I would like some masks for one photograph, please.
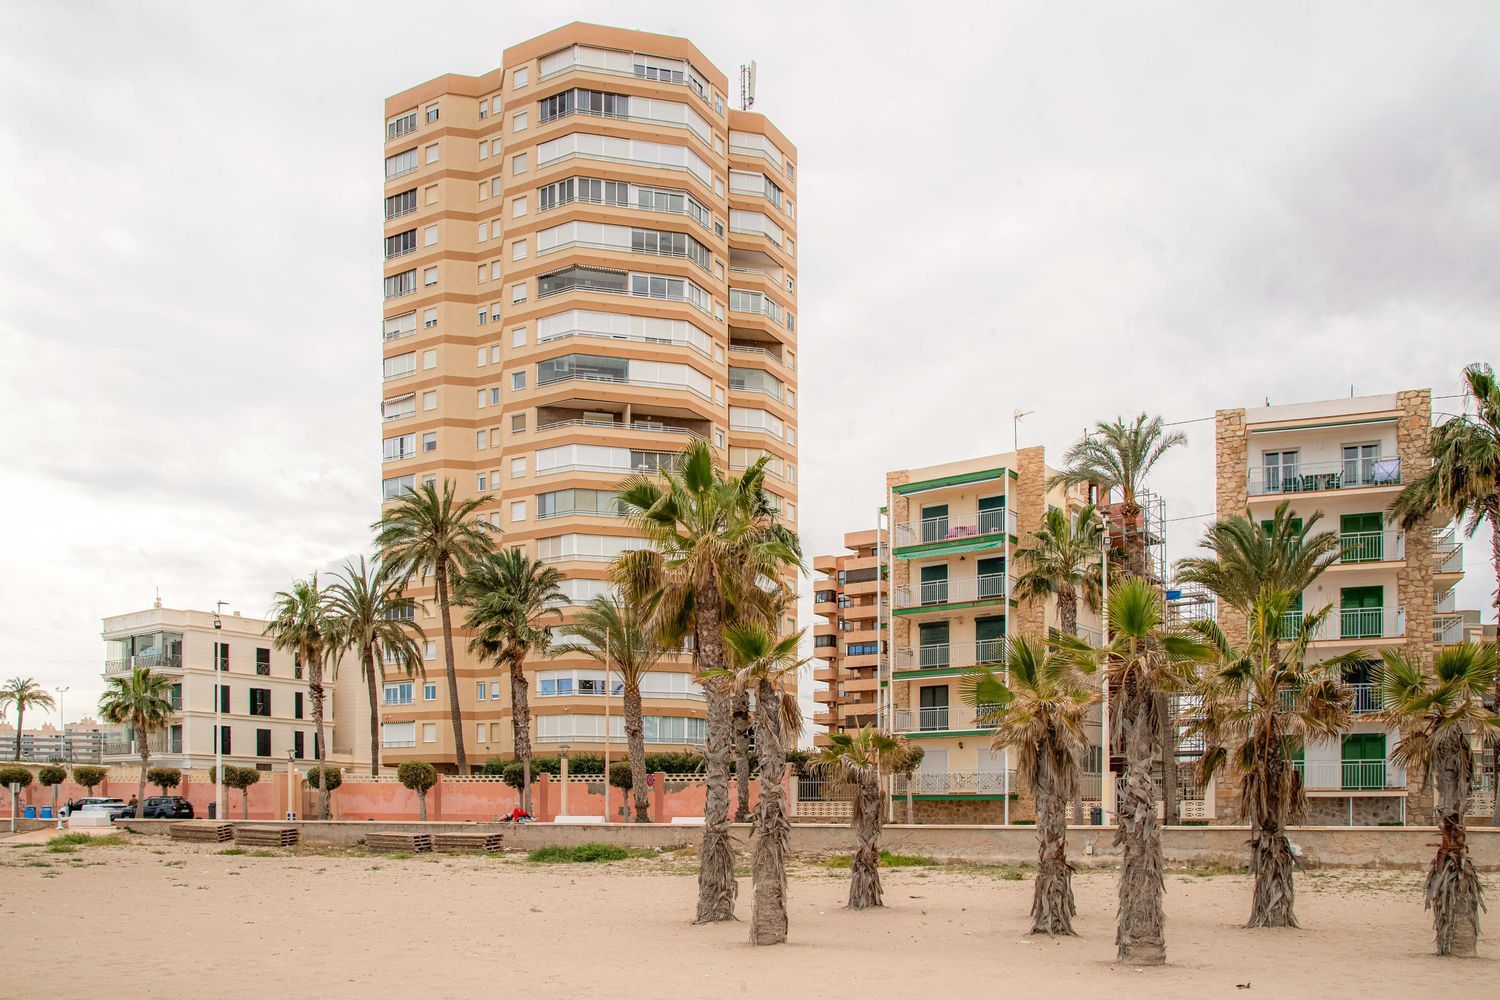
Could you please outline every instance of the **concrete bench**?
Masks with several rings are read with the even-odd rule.
[[[553,821],[554,824],[603,824],[605,821],[605,817],[601,815],[596,816],[582,815],[558,815]]]
[[[76,812],[72,812],[67,818],[68,829],[108,828],[113,824],[108,812],[101,810],[83,810]]]
[[[670,821],[671,825],[691,825],[702,826],[705,822],[704,817],[673,817]]]

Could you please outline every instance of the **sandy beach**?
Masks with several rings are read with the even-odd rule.
[[[1500,942],[1482,937],[1478,961],[1437,960],[1415,872],[1323,870],[1299,874],[1300,931],[1243,930],[1250,881],[1242,874],[1172,872],[1168,877],[1168,967],[1141,971],[1113,964],[1114,872],[1085,870],[1076,877],[1079,938],[1050,940],[1028,936],[1029,873],[1001,867],[905,867],[884,872],[887,908],[856,913],[844,909],[847,872],[802,858],[791,873],[791,942],[783,947],[751,949],[744,924],[692,927],[695,861],[688,853],[589,865],[547,865],[526,861],[524,855],[396,857],[311,849],[236,854],[134,836],[124,845],[86,845],[69,854],[0,844],[0,935],[14,966],[0,981],[0,997],[14,997],[111,995],[150,997],[472,997],[510,987],[532,997],[768,996],[786,998],[912,995],[950,997],[1046,990],[1066,997],[1417,997],[1438,991],[1445,997],[1493,996]],[[749,918],[751,883],[741,879],[741,918]]]

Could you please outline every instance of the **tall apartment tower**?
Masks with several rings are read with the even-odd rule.
[[[1435,523],[1405,529],[1386,512],[1401,487],[1427,468],[1431,417],[1430,389],[1319,402],[1219,410],[1216,419],[1217,512],[1220,519],[1245,513],[1266,521],[1283,502],[1299,520],[1322,512],[1317,529],[1338,534],[1338,558],[1298,600],[1287,627],[1300,625],[1301,616],[1332,606],[1310,649],[1315,660],[1362,648],[1370,658],[1342,673],[1353,699],[1355,722],[1340,738],[1304,746],[1298,763],[1311,801],[1308,823],[1368,825],[1406,821],[1430,822],[1431,804],[1417,792],[1417,775],[1409,775],[1391,757],[1398,733],[1370,717],[1384,706],[1377,683],[1380,651],[1394,648],[1430,665],[1436,647],[1464,639],[1463,615],[1454,611],[1454,589],[1462,578],[1462,552],[1451,525]],[[1244,618],[1221,604],[1218,621],[1233,641],[1245,642]],[[1237,792],[1230,781],[1220,781],[1220,812],[1227,810]]]
[[[570,607],[605,592],[608,560],[639,543],[621,518],[612,493],[626,474],[659,469],[694,438],[707,440],[732,470],[770,454],[770,486],[788,523],[796,522],[796,148],[761,114],[730,109],[726,76],[685,39],[575,23],[505,50],[502,67],[482,76],[445,75],[386,100],[383,445],[383,500],[424,481],[455,480],[460,496],[492,495],[483,513],[503,539],[563,571]],[[577,656],[532,662],[533,742],[598,752],[605,738],[606,685],[596,662]],[[387,756],[452,765],[456,759],[439,648],[423,681],[389,684],[382,715]],[[468,756],[475,762],[511,753],[509,683],[468,653],[462,630],[454,642]],[[703,706],[686,654],[666,660],[646,683],[647,740],[655,750],[702,744]],[[430,637],[442,636],[431,612],[421,620]],[[610,740],[623,739],[615,700]]]
[[[822,662],[814,669],[814,680],[828,685],[814,692],[815,710],[813,723],[826,728],[813,736],[816,746],[828,746],[827,733],[847,733],[878,722],[880,681],[878,672],[881,644],[882,587],[880,530],[873,528],[844,535],[845,554],[817,556],[812,566],[823,577],[815,584],[814,613],[824,619],[814,625],[814,657]]]

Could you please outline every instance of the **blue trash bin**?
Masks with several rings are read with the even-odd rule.
[[[39,818],[44,819],[54,819],[53,812],[51,805],[44,805],[39,808]]]
[[[28,819],[37,819],[37,811],[36,806],[28,805],[23,808],[23,818]]]

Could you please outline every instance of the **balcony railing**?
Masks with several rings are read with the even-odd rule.
[[[1248,494],[1252,496],[1397,485],[1402,482],[1400,459],[1392,455],[1333,462],[1270,466],[1251,469],[1248,476]]]
[[[965,706],[939,706],[919,707],[915,712],[910,709],[897,709],[895,715],[895,729],[899,732],[959,732],[991,727],[981,726],[978,720],[995,710],[999,706],[989,705],[980,705],[972,708]]]
[[[1338,561],[1342,564],[1404,560],[1405,531],[1392,530],[1340,533],[1338,537]]]
[[[731,344],[728,349],[731,353],[754,354],[762,356],[784,367],[791,368],[782,356],[767,349],[753,346]]]
[[[1002,638],[985,640],[964,644],[930,644],[911,649],[896,650],[894,665],[897,670],[966,668],[984,664],[1002,663],[1006,656],[1006,640]]]
[[[1403,768],[1394,762],[1383,759],[1350,759],[1333,761],[1293,761],[1294,769],[1301,775],[1306,789],[1316,791],[1346,790],[1350,791],[1404,789],[1406,785],[1406,776]]]
[[[1314,641],[1341,641],[1368,639],[1399,638],[1405,635],[1405,616],[1403,607],[1380,608],[1337,609],[1325,618],[1313,635]],[[1302,626],[1303,611],[1292,611],[1283,616],[1281,639],[1293,639]]]
[[[921,520],[914,531],[911,525],[901,524],[896,525],[896,545],[903,546],[975,538],[1005,533],[1016,534],[1017,522],[1013,512],[1004,509],[981,511],[977,515],[932,517]]]
[[[1433,624],[1433,640],[1435,644],[1450,645],[1460,644],[1464,641],[1466,629],[1463,615],[1451,612],[1434,615]]]
[[[663,382],[599,374],[587,374],[579,372],[573,372],[556,375],[544,380],[539,378],[537,384],[539,388],[569,381],[581,381],[599,383],[609,383],[675,391],[687,391],[706,399],[710,399],[709,394],[688,383]]]
[[[704,435],[687,428],[648,423],[598,420],[581,418],[576,418],[538,425],[538,432],[571,427],[583,427],[633,431],[638,432],[681,434],[702,439]]]
[[[1433,548],[1434,573],[1461,573],[1463,568],[1463,546],[1457,535],[1456,529],[1451,527],[1444,531],[1434,533]]]
[[[895,588],[895,607],[900,608],[923,607],[980,600],[1005,599],[1010,593],[1010,582],[1007,574],[986,574],[974,577],[925,581],[916,586],[904,585]]]
[[[137,667],[144,667],[152,669],[180,670],[182,666],[180,654],[164,653],[147,653],[119,659],[106,660],[105,672],[111,674],[128,672]]]
[[[1351,694],[1351,711],[1356,714],[1366,714],[1380,711],[1384,708],[1385,700],[1383,690],[1380,684],[1369,682],[1344,682],[1342,686]]]
[[[909,781],[911,794],[918,795],[1007,794],[1013,793],[1016,786],[1014,770],[1007,771],[915,773]],[[908,779],[899,774],[895,779],[895,794],[900,796],[908,793]]]
[[[107,757],[139,756],[139,744],[136,738],[127,739],[117,737],[109,739],[104,743],[102,753]],[[173,742],[165,732],[151,733],[147,741],[147,746],[152,754],[171,753],[182,753],[181,738]]]
[[[1434,598],[1433,607],[1434,614],[1452,613],[1456,611],[1456,589],[1450,588],[1440,597]]]

